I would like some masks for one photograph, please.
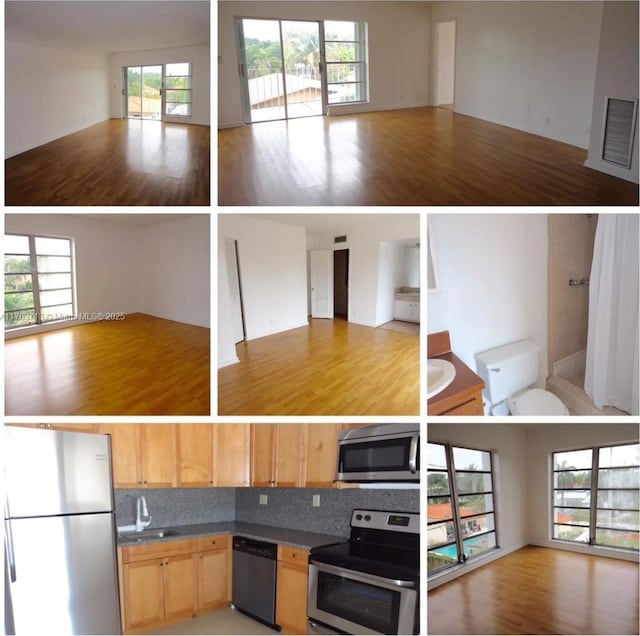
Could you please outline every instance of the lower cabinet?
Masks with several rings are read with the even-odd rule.
[[[276,623],[280,625],[284,633],[291,634],[307,634],[307,599],[308,577],[308,561],[309,551],[284,545],[278,545],[276,613]]]
[[[201,611],[227,606],[229,602],[229,535],[138,545],[122,548],[122,590],[125,633],[136,633],[146,631],[150,628],[189,619]]]

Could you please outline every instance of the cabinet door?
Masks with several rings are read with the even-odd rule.
[[[250,443],[250,427],[246,424],[213,424],[214,434],[214,459],[213,463],[214,479],[214,485],[225,487],[248,486],[250,483],[249,479]]]
[[[410,303],[407,301],[394,301],[394,318],[398,320],[409,321],[411,313]]]
[[[201,553],[198,556],[198,609],[202,610],[214,608],[224,607],[229,604],[229,599],[227,563],[228,554],[226,549],[218,550]]]
[[[276,434],[276,424],[251,424],[251,485],[255,487],[268,487],[274,485],[274,454]]]
[[[196,610],[196,599],[197,579],[196,560],[195,555],[189,555],[169,558],[164,561],[165,617],[167,621],[181,617],[195,616]]]
[[[140,429],[139,440],[141,473],[144,487],[170,488],[176,484],[175,424],[139,424]]]
[[[132,629],[160,622],[164,619],[164,559],[153,559],[155,560],[126,564],[124,568],[123,578],[124,586],[124,599],[125,629]]]
[[[275,485],[279,487],[301,487],[303,483],[303,458],[305,426],[301,424],[276,424],[276,456]]]
[[[176,431],[177,461],[177,482],[179,487],[205,487],[213,485],[213,424],[178,424],[174,427]]]
[[[306,424],[305,487],[312,488],[333,487],[336,474],[337,451],[338,445],[338,433],[341,428],[341,424]]]
[[[308,572],[306,567],[295,566],[279,561],[277,565],[276,623],[280,625],[285,633],[296,634],[307,634],[307,598]]]
[[[142,480],[140,473],[138,452],[139,442],[139,430],[137,424],[98,424],[98,433],[111,435],[112,459],[114,488],[142,488]]]

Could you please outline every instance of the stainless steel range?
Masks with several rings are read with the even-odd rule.
[[[312,549],[309,561],[308,615],[312,627],[328,628],[339,633],[356,634],[419,634],[419,514],[411,513],[355,509],[352,513],[350,539],[346,542]]]

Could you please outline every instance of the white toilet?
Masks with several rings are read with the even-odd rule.
[[[523,340],[480,353],[475,355],[479,374],[485,382],[487,395],[491,405],[495,406],[506,400],[511,414],[517,416],[568,416],[569,411],[559,398],[551,392],[536,388],[527,388],[538,382],[539,364],[539,346],[531,340]]]

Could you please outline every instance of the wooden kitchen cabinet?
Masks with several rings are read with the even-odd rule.
[[[278,549],[277,578],[276,605],[276,623],[280,625],[284,633],[293,634],[307,634],[307,599],[308,577],[308,558],[309,554],[307,550],[279,544]]]
[[[229,606],[231,598],[231,542],[230,535],[218,535],[210,537],[202,537],[198,539],[198,612],[205,611]]]
[[[165,614],[164,605],[164,558],[123,565],[125,631],[127,631],[146,626],[161,623],[164,619]]]
[[[306,432],[305,425],[299,424],[251,424],[251,485],[257,487],[299,487],[303,484]]]
[[[176,485],[176,461],[174,424],[99,424],[97,432],[111,435],[112,443],[112,456],[114,487],[119,488],[168,488]]]
[[[55,430],[75,432],[92,433],[97,433],[97,424],[80,424],[50,423],[8,423],[7,426],[11,426],[29,428],[38,428],[48,430]]]
[[[306,424],[305,473],[304,486],[308,488],[330,488],[335,486],[336,468],[338,441],[338,434],[341,429],[342,424]]]
[[[250,486],[250,424],[237,424],[223,423],[221,424],[213,424],[213,465],[214,485],[222,487]]]
[[[165,612],[164,617],[165,621],[171,621],[195,617],[197,604],[197,566],[196,555],[184,555],[165,560],[164,569]]]
[[[177,458],[177,484],[181,487],[205,487],[213,485],[213,424],[180,424],[175,427],[176,433]]]

